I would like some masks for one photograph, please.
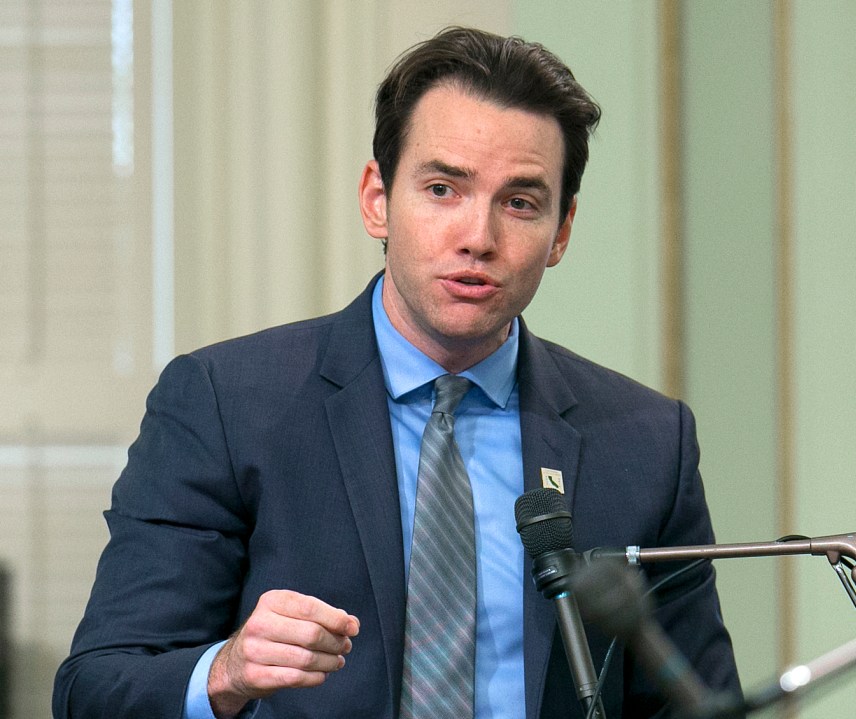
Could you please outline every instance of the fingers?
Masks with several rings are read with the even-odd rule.
[[[209,673],[208,692],[216,717],[231,717],[238,713],[247,701],[266,696],[279,689],[316,686],[324,681],[327,675],[342,668],[345,663],[345,656],[352,650],[352,638],[359,632],[359,622],[357,618],[316,598],[285,590],[273,590],[262,595],[255,609],[244,624],[222,648],[215,658]]]
[[[309,671],[336,671],[343,663],[342,658],[352,650],[351,638],[359,628],[356,619],[313,598],[293,594],[269,593],[261,598],[258,606],[241,629],[242,649],[248,661],[274,666],[292,667]]]
[[[357,618],[314,597],[287,590],[273,590],[263,594],[259,601],[259,607],[266,607],[272,612],[286,619],[294,621],[303,621],[320,626],[330,633],[344,637],[352,637],[357,635],[359,630],[359,622]]]

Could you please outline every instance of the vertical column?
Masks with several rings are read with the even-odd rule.
[[[702,470],[719,542],[766,541],[779,536],[777,454],[776,234],[775,133],[772,5],[731,0],[713,3],[694,1],[683,3],[683,153],[686,395],[697,416],[702,453]],[[776,641],[781,630],[779,598],[789,596],[789,588],[781,586],[781,559],[722,560],[717,565],[724,615],[734,639],[739,668],[746,686],[769,679],[781,663]]]

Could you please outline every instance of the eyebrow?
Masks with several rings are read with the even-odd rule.
[[[552,199],[552,192],[550,187],[542,178],[535,176],[520,176],[507,178],[504,184],[508,188],[530,189],[540,191],[548,201]]]
[[[436,173],[451,177],[471,180],[478,174],[469,168],[452,165],[439,160],[430,160],[418,165],[415,175],[419,175]],[[522,175],[507,177],[503,186],[508,189],[527,189],[536,190],[543,194],[548,203],[552,201],[552,190],[543,178],[535,176]]]
[[[452,177],[470,179],[476,176],[475,171],[462,167],[450,165],[439,160],[433,160],[422,163],[418,166],[415,174],[418,175],[437,173]]]

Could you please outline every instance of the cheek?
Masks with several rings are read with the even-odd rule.
[[[429,238],[425,229],[431,225],[427,218],[423,218],[413,212],[404,214],[399,213],[388,222],[389,234],[389,242],[391,249],[394,245],[398,250],[399,257],[403,258],[417,253],[428,244]]]
[[[525,274],[529,277],[540,277],[554,258],[553,243],[552,238],[547,242],[541,237],[523,238],[519,245],[521,251],[516,260],[516,265],[521,273]]]

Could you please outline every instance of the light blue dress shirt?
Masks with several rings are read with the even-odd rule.
[[[523,478],[519,404],[516,377],[519,329],[515,318],[507,341],[486,359],[460,374],[475,383],[456,411],[455,435],[473,488],[477,566],[477,624],[475,694],[475,719],[524,719],[525,697],[523,647],[523,548],[515,529],[514,502],[523,491]],[[407,573],[412,540],[419,455],[422,435],[433,405],[433,380],[447,371],[408,342],[390,323],[382,304],[383,277],[374,289],[372,311],[387,391],[399,491],[405,565]],[[185,719],[214,719],[207,696],[207,674],[221,643],[212,647],[201,657],[190,680],[185,705]],[[257,705],[254,701],[241,715],[251,717]]]
[[[477,621],[475,689],[476,719],[522,719],[525,715],[525,695],[523,649],[523,548],[515,528],[514,502],[523,491],[523,477],[519,403],[516,376],[519,330],[516,319],[506,342],[486,359],[460,374],[475,383],[456,410],[455,435],[472,485],[475,519],[477,570]],[[448,372],[403,338],[391,324],[381,303],[382,278],[373,292],[373,316],[388,397],[399,490],[406,571],[411,547],[421,438],[433,405],[433,379]]]

